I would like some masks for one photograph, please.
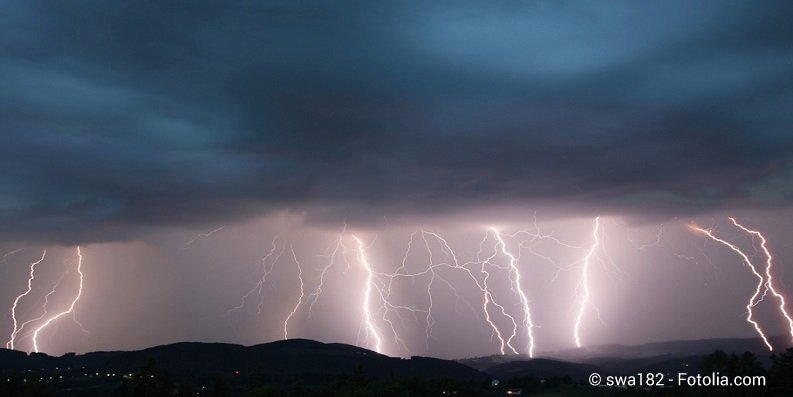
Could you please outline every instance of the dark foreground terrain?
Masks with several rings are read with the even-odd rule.
[[[288,340],[246,347],[238,345],[213,343],[179,343],[135,351],[70,354],[58,357],[0,349],[0,396],[362,396],[489,396],[512,395],[567,396],[793,396],[793,350],[776,349],[782,353],[771,357],[752,339],[724,339],[719,340],[671,342],[638,346],[601,346],[554,353],[554,358],[529,358],[517,356],[496,356],[454,361],[422,357],[406,359],[388,357],[362,348],[341,344],[328,344],[307,340]],[[643,384],[595,387],[589,384],[589,375],[595,372],[604,375],[664,374],[675,378],[678,372],[765,377],[766,386],[753,387],[702,387],[669,385],[649,387]]]

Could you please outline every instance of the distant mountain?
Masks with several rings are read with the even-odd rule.
[[[343,373],[350,375],[361,370],[370,379],[394,377],[400,378],[415,377],[426,379],[484,380],[488,375],[457,362],[432,358],[416,357],[409,359],[393,358],[358,347],[341,344],[327,344],[310,340],[292,339],[247,347],[238,345],[217,343],[179,343],[154,347],[137,351],[96,352],[79,355],[66,355],[59,357],[52,357],[42,354],[30,354],[0,349],[0,372],[8,373],[30,369],[75,368],[85,367],[86,372],[96,371],[123,374],[136,373],[153,359],[157,368],[167,371],[174,379],[184,376],[195,377],[240,374],[244,376],[253,373],[268,377],[283,378],[297,378],[309,376],[337,376]]]
[[[444,379],[461,382],[456,385],[485,385],[490,377],[502,380],[532,376],[539,379],[568,378],[574,381],[584,381],[591,372],[613,375],[653,372],[674,373],[680,372],[697,373],[702,357],[718,349],[730,353],[754,352],[761,361],[768,362],[769,353],[759,339],[741,338],[662,342],[634,346],[612,345],[593,346],[550,353],[545,357],[530,359],[526,356],[501,355],[454,361],[422,357],[406,359],[389,357],[363,348],[342,344],[296,339],[249,346],[218,343],[176,343],[135,351],[95,352],[77,355],[72,353],[57,357],[37,353],[29,354],[0,348],[0,375],[15,380],[15,385],[22,387],[30,380],[46,383],[63,394],[75,390],[76,395],[86,390],[110,392],[126,384],[146,386],[140,374],[157,374],[152,378],[163,377],[166,384],[175,385],[186,383],[202,387],[212,384],[213,379],[227,379],[240,396],[248,385],[274,385],[275,390],[286,391],[303,382],[308,385],[335,385],[339,387],[366,387],[366,381],[406,382],[401,386],[408,387],[413,379],[429,382]],[[789,337],[771,338],[780,353],[789,345]],[[26,390],[15,395],[29,395],[31,391]]]
[[[674,357],[709,354],[716,350],[722,350],[726,352],[741,352],[749,351],[760,356],[770,355],[768,349],[760,338],[716,338],[712,339],[672,341],[651,343],[639,345],[622,345],[614,344],[590,346],[544,353],[543,356],[553,357],[570,361],[580,361],[600,357],[627,358],[631,359],[656,357],[661,356]],[[792,346],[790,335],[780,335],[768,339],[776,351],[783,351]]]
[[[611,375],[617,375],[653,372],[672,373],[684,372],[693,373],[697,371],[703,357],[717,350],[738,354],[748,351],[754,353],[763,364],[770,364],[770,353],[760,338],[723,338],[716,339],[673,341],[661,342],[638,345],[601,345],[544,353],[541,358],[530,359],[525,355],[499,355],[459,360],[457,361],[486,373],[496,378],[505,379],[515,376],[520,377],[530,375],[540,378],[561,377],[566,375],[575,380],[581,380],[593,372],[598,372]],[[776,351],[783,352],[791,345],[790,336],[777,336],[769,339]]]
[[[626,374],[634,374],[640,372],[690,372],[690,368],[698,368],[700,361],[704,355],[680,357],[665,355],[660,356],[637,358],[633,359],[606,357],[601,357],[588,359],[584,362],[608,370],[609,374],[617,375]]]
[[[512,377],[523,377],[529,375],[533,376],[539,379],[546,379],[556,377],[562,378],[566,376],[570,377],[573,381],[578,381],[586,379],[591,373],[600,371],[600,368],[591,364],[572,363],[548,359],[533,359],[525,361],[514,361],[496,365],[487,369],[487,373],[497,379],[508,379]]]

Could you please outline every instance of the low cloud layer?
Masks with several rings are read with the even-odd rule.
[[[665,2],[653,3],[509,2],[442,5],[421,2],[357,5],[303,2],[242,3],[192,2],[187,4],[82,2],[78,3],[19,2],[8,3],[0,16],[0,170],[0,234],[7,239],[88,241],[132,238],[142,228],[171,225],[192,226],[231,221],[276,210],[307,210],[324,219],[379,219],[388,216],[506,205],[568,206],[582,212],[674,216],[716,209],[787,206],[793,197],[793,111],[790,2]]]

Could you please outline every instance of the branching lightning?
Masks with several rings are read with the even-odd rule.
[[[42,320],[48,313],[49,298],[55,293],[58,287],[66,274],[65,272],[53,286],[51,290],[46,294],[44,298],[44,302],[42,306],[43,312],[39,317],[32,319],[26,321],[19,326],[18,334],[21,334],[24,328],[29,324]]]
[[[592,234],[594,241],[584,260],[581,278],[579,285],[583,291],[583,295],[581,299],[577,316],[574,328],[574,339],[577,347],[581,347],[582,345],[580,334],[581,323],[586,309],[589,304],[589,297],[590,293],[589,282],[589,268],[596,250],[600,243],[599,234],[600,218],[596,216],[594,228]]]
[[[321,294],[322,294],[325,283],[326,276],[330,269],[334,266],[336,257],[340,249],[344,250],[343,239],[346,232],[347,226],[345,221],[344,227],[332,244],[328,251],[331,251],[326,256],[328,259],[328,264],[323,267],[320,274],[319,281],[315,290],[308,296],[309,306],[308,312],[310,318],[313,312],[313,308]]]
[[[79,276],[79,283],[78,290],[68,309],[57,314],[51,317],[35,330],[32,337],[33,346],[34,352],[39,352],[38,339],[39,334],[51,324],[60,318],[69,314],[74,315],[74,310],[77,303],[82,295],[84,276],[82,270],[82,262],[83,258],[80,247],[78,245],[77,249],[78,263],[77,261],[76,271]],[[78,322],[82,330],[85,328]]]
[[[767,246],[767,239],[758,231],[749,229],[737,222],[735,218],[730,217],[731,222],[736,226],[748,233],[755,237],[759,238],[761,242],[760,246],[766,258],[766,263],[765,276],[766,274],[765,290],[764,294],[769,291],[779,300],[779,309],[781,313],[785,318],[788,324],[789,329],[789,333],[793,339],[793,320],[786,309],[786,302],[784,296],[778,292],[774,284],[772,273],[773,261],[773,257]]]
[[[367,275],[366,287],[362,306],[363,318],[366,328],[368,336],[374,339],[374,350],[377,352],[382,354],[382,338],[379,331],[376,327],[372,318],[370,308],[370,303],[373,290],[375,288],[373,279],[374,271],[369,263],[365,253],[365,247],[363,241],[354,235],[352,236],[358,246],[358,258],[361,265],[365,268]]]
[[[296,263],[298,271],[298,278],[300,286],[300,294],[297,302],[292,310],[286,318],[284,322],[283,328],[284,332],[284,340],[289,339],[288,334],[288,324],[291,318],[295,315],[302,303],[304,298],[305,293],[302,267],[300,263],[297,258],[296,254],[292,245],[290,245],[290,250],[292,254],[295,263]]]
[[[221,231],[225,228],[225,226],[221,226],[217,228],[204,233],[201,233],[196,235],[186,242],[183,248],[186,249],[188,248],[198,240],[200,239],[209,237],[216,233],[220,232]]]
[[[488,264],[496,254],[495,251],[492,256],[484,260],[481,260],[481,266],[480,270],[484,277],[480,288],[483,298],[483,309],[486,320],[500,343],[499,353],[505,355],[505,347],[509,349],[514,354],[518,354],[517,350],[512,346],[511,342],[517,331],[517,324],[514,318],[506,312],[505,308],[494,299],[488,283],[491,274],[487,271],[486,264]],[[500,310],[500,313],[511,321],[513,327],[513,331],[511,335],[505,339],[497,326],[492,320],[491,316],[488,310],[489,303],[495,306]],[[481,254],[483,249],[483,245],[487,240],[487,234],[480,244],[479,251],[476,258],[481,258]]]
[[[513,290],[517,291],[523,312],[523,325],[526,330],[528,342],[527,349],[530,359],[534,354],[534,339],[532,331],[534,325],[531,318],[531,312],[529,306],[528,300],[521,286],[521,275],[517,265],[517,260],[515,256],[506,249],[506,245],[500,233],[496,228],[491,228],[498,242],[498,245],[502,254],[506,255],[509,259],[510,278],[512,282],[512,286]]]
[[[694,224],[689,224],[689,228],[704,235],[713,240],[726,246],[730,249],[738,254],[743,260],[745,265],[750,268],[753,274],[757,277],[758,281],[755,291],[749,300],[746,306],[747,314],[747,320],[754,328],[770,351],[774,349],[773,348],[758,322],[754,320],[754,314],[753,310],[761,296],[761,290],[764,284],[764,280],[762,275],[757,270],[746,253],[745,253],[737,246],[713,235],[712,231],[707,229],[702,228]]]
[[[519,266],[520,251],[516,254],[508,249],[506,237],[516,239],[518,249],[526,248],[531,250],[528,244],[532,241],[547,239],[565,247],[580,248],[562,242],[552,235],[540,233],[535,221],[536,231],[521,230],[513,234],[505,234],[494,228],[487,229],[481,242],[475,260],[463,263],[459,261],[458,256],[445,238],[438,233],[421,229],[411,234],[400,266],[392,274],[372,270],[365,306],[368,317],[364,315],[364,325],[369,335],[375,330],[382,340],[382,335],[373,320],[378,312],[382,313],[382,321],[389,326],[397,343],[404,346],[396,331],[394,323],[387,317],[391,313],[404,321],[400,313],[404,311],[414,315],[422,313],[425,321],[424,331],[426,341],[434,339],[432,330],[435,323],[433,316],[434,304],[433,294],[434,286],[438,283],[446,285],[458,300],[465,302],[453,284],[443,277],[439,270],[444,269],[464,272],[480,293],[482,311],[485,321],[492,331],[492,336],[498,340],[500,353],[520,354],[514,344],[519,328],[525,330],[526,344],[525,353],[533,358],[535,348],[533,330],[536,326],[532,320],[529,300],[523,288],[523,281]],[[420,276],[427,276],[426,293],[428,301],[426,308],[420,308],[393,305],[390,301],[393,282],[397,279],[404,278],[414,280]],[[501,303],[495,299],[494,292],[489,282],[494,270],[498,272],[502,271],[508,276],[510,289],[515,295],[519,302],[520,314],[513,314]],[[414,272],[407,271],[407,258],[418,235],[429,256],[429,262],[424,269]],[[508,329],[505,333],[495,320],[499,316],[509,322]],[[496,262],[498,255],[506,259],[504,265]],[[433,241],[437,242],[441,254],[437,256]],[[376,300],[382,306],[376,310],[371,309]],[[544,257],[537,252],[531,251],[535,255],[553,262],[550,258]],[[477,310],[469,305],[474,312]],[[359,242],[359,257],[361,251]],[[440,255],[445,259],[439,260]]]
[[[362,316],[359,338],[364,332],[367,343],[380,353],[387,349],[387,339],[410,353],[401,333],[408,321],[423,321],[427,350],[431,340],[436,340],[433,329],[436,324],[434,316],[437,307],[439,289],[448,289],[458,303],[463,302],[475,313],[483,313],[485,321],[498,341],[498,351],[502,354],[526,354],[533,358],[535,350],[534,324],[529,299],[524,289],[525,277],[520,268],[521,250],[526,249],[536,256],[553,263],[551,258],[534,251],[531,244],[535,241],[546,239],[566,247],[575,248],[579,247],[563,243],[551,234],[542,234],[535,220],[534,229],[518,231],[512,234],[506,234],[495,228],[486,229],[475,258],[466,262],[461,261],[447,240],[438,232],[420,229],[411,234],[402,262],[392,271],[377,270],[369,260],[367,244],[355,234],[349,233],[346,224],[324,253],[318,256],[328,259],[320,269],[315,283],[305,277],[307,270],[299,260],[292,244],[289,248],[297,267],[297,277],[299,284],[299,296],[284,319],[282,330],[284,339],[290,338],[295,318],[307,304],[309,319],[315,310],[317,301],[326,288],[327,277],[340,260],[347,265],[345,276],[354,262],[365,271],[363,295],[360,305]],[[258,312],[261,316],[265,302],[263,290],[287,246],[275,236],[260,263],[260,276],[255,284],[241,296],[239,304],[226,311],[227,318],[248,305],[253,295],[259,295]],[[52,324],[62,317],[74,313],[83,290],[82,255],[78,246],[77,272],[80,278],[79,290],[67,309],[41,321],[47,314],[46,301],[44,311],[40,318],[27,321],[16,331],[31,323],[40,323],[33,333],[33,349],[39,351],[39,336]],[[426,305],[398,304],[395,300],[400,294],[395,293],[396,280],[411,280],[415,286],[418,279],[426,289]],[[451,282],[450,272],[463,272],[471,284],[479,292],[480,305],[471,306],[459,291],[458,280]],[[494,275],[502,275],[519,305],[514,306],[492,287]],[[411,251],[417,248],[417,243],[427,251],[428,262],[417,270],[408,270]],[[220,227],[205,233],[199,234],[186,243],[187,248],[201,238],[208,237],[224,229]],[[525,348],[516,348],[516,340],[525,338]],[[512,251],[509,239],[515,240],[517,251]],[[44,299],[46,300],[54,293],[55,287]],[[355,243],[348,246],[350,240]]]
[[[240,304],[226,311],[227,318],[230,318],[232,313],[242,309],[245,305],[249,296],[256,292],[259,297],[259,301],[257,309],[257,315],[261,315],[262,307],[264,303],[263,287],[273,270],[275,265],[280,258],[285,248],[283,245],[279,251],[277,244],[278,237],[276,236],[272,240],[270,249],[265,256],[261,258],[261,275],[257,283],[241,297]],[[274,254],[276,256],[271,260],[269,259],[273,257]]]
[[[517,350],[512,346],[511,342],[517,332],[517,323],[514,318],[507,312],[505,308],[494,299],[492,292],[487,282],[490,276],[486,268],[486,264],[491,264],[491,260],[497,255],[497,250],[488,258],[482,260],[482,252],[484,244],[487,241],[489,233],[485,233],[485,237],[480,243],[476,262],[468,262],[461,265],[458,261],[457,256],[451,248],[448,242],[442,237],[436,233],[426,232],[427,233],[440,241],[445,250],[449,252],[453,260],[451,268],[463,270],[475,284],[481,293],[482,299],[482,309],[484,313],[486,321],[492,330],[492,335],[498,339],[500,344],[499,351],[501,355],[505,354],[505,348],[508,348],[514,354],[518,354]],[[502,315],[510,320],[513,326],[513,332],[506,340],[498,327],[494,322],[488,309],[490,304],[497,307]],[[480,270],[484,277],[481,283],[467,266],[469,265],[480,265]]]
[[[35,267],[45,259],[46,254],[46,250],[44,250],[40,259],[32,263],[29,268],[29,277],[27,281],[27,289],[15,298],[11,310],[11,314],[13,325],[13,329],[9,340],[6,344],[6,348],[14,350],[14,344],[16,337],[19,332],[18,321],[16,315],[16,311],[20,300],[32,291],[32,284],[35,277]]]
[[[317,302],[333,282],[329,275],[346,265],[345,277],[354,264],[362,299],[352,307],[356,316],[361,310],[357,341],[379,353],[400,348],[409,353],[407,332],[415,325],[422,327],[426,350],[430,350],[444,326],[440,320],[451,297],[455,299],[454,310],[461,315],[462,302],[467,304],[480,326],[481,337],[486,340],[489,331],[491,348],[502,354],[525,354],[532,358],[536,352],[535,333],[542,335],[533,315],[542,311],[535,311],[526,286],[535,282],[523,266],[527,258],[549,263],[556,268],[552,283],[563,270],[575,269],[575,314],[572,334],[575,345],[580,348],[586,344],[585,320],[601,315],[592,298],[593,286],[593,267],[609,265],[620,271],[606,251],[611,235],[607,218],[595,217],[583,243],[579,245],[565,243],[551,233],[540,231],[535,215],[534,226],[524,230],[503,231],[496,227],[480,228],[483,235],[478,245],[467,251],[454,249],[442,232],[421,228],[412,232],[400,262],[389,264],[376,259],[375,267],[369,258],[378,258],[371,249],[379,239],[362,240],[359,233],[349,231],[346,223],[323,252],[319,252],[319,266],[311,267],[308,258],[301,255],[302,264],[291,242],[274,237],[254,273],[258,280],[226,314],[230,323],[235,312],[248,308],[258,295],[258,316],[262,315],[265,305],[264,288],[287,247],[297,268],[298,296],[281,310],[274,334],[278,336],[282,318],[283,340],[298,335],[299,319],[323,308]],[[757,318],[757,306],[771,302],[786,320],[788,332],[793,342],[793,318],[788,311],[784,290],[775,278],[775,258],[763,233],[746,227],[730,216],[731,224],[751,237],[753,251],[745,241],[738,244],[721,237],[711,229],[689,224],[689,229],[735,252],[758,281],[746,305],[746,320],[754,329],[769,350],[773,350],[765,328]],[[10,311],[13,328],[5,347],[14,350],[31,336],[33,351],[40,352],[40,336],[63,317],[71,316],[85,333],[85,329],[75,316],[76,307],[83,295],[84,279],[82,251],[78,245],[76,267],[79,284],[66,309],[56,313],[52,296],[64,292],[59,279],[44,295],[43,313],[34,318],[19,314],[33,296],[37,296],[42,277],[41,266],[48,254],[45,249],[40,258],[29,265],[26,289],[14,298]],[[665,231],[662,223],[653,235],[654,241],[636,243],[628,232],[628,242],[639,251],[660,246]],[[543,251],[549,246],[576,249],[570,263],[555,263],[556,253]],[[223,230],[222,226],[191,238],[184,248]],[[404,302],[403,287],[421,291]],[[71,278],[75,260],[66,261]],[[0,263],[21,249],[0,256]],[[677,254],[682,259],[693,262],[698,259]],[[473,292],[475,297],[472,305],[466,300]],[[422,328],[413,328],[418,336]],[[759,262],[764,257],[764,271]]]

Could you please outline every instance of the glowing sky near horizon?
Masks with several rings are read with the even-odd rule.
[[[200,233],[175,229],[156,233],[139,242],[99,243],[84,247],[85,292],[76,309],[76,317],[90,333],[86,334],[67,316],[38,338],[41,350],[49,353],[136,348],[187,340],[253,344],[283,339],[283,325],[298,300],[300,286],[289,246],[293,245],[302,267],[306,295],[315,289],[335,239],[342,230],[306,226],[301,215],[283,213],[230,226],[185,248],[183,243]],[[636,226],[614,217],[601,218],[602,251],[596,251],[589,268],[590,300],[597,310],[587,309],[582,317],[581,334],[584,346],[609,343],[635,344],[674,339],[757,336],[745,320],[745,302],[757,283],[736,254],[689,231],[684,220]],[[584,259],[591,247],[592,218],[546,219],[538,217],[539,233],[566,243],[524,237],[522,249],[512,237],[505,238],[507,249],[515,253],[533,315],[536,349],[539,354],[575,347],[572,335],[580,306],[577,288]],[[498,343],[481,310],[479,290],[463,273],[441,268],[438,272],[456,288],[457,295],[447,286],[437,280],[432,289],[435,301],[433,339],[426,339],[424,315],[413,316],[406,312],[389,314],[404,344],[398,344],[378,311],[373,319],[380,332],[383,353],[399,356],[419,354],[455,358],[498,353]],[[306,299],[290,318],[288,336],[354,344],[374,349],[374,341],[365,337],[361,307],[368,276],[357,260],[357,247],[348,228],[346,261],[340,249],[310,315]],[[366,257],[376,273],[393,273],[405,262],[409,273],[426,269],[430,254],[417,242],[405,256],[412,226],[390,223],[379,228],[361,229],[353,232],[366,242]],[[20,304],[21,319],[39,315],[43,297],[58,279],[62,279],[50,301],[49,313],[67,308],[76,287],[72,247],[49,247],[47,260],[38,265],[32,296]],[[475,259],[489,226],[439,221],[440,226],[424,228],[445,237],[461,263]],[[784,244],[785,221],[757,214],[748,220],[764,225],[778,266],[775,278],[787,297],[793,277],[785,264],[793,258],[793,247]],[[393,282],[391,304],[427,309],[428,275]],[[39,246],[28,246],[2,263],[5,280],[19,280],[15,288],[24,287],[30,260],[40,258]],[[520,298],[511,291],[507,272],[494,269],[489,282],[495,297],[520,321]],[[276,259],[261,292],[250,295],[240,309],[229,313],[245,292],[254,287],[261,271],[261,260],[271,249],[271,241],[277,236],[276,245],[286,250]],[[786,334],[787,328],[773,301],[758,305],[756,317],[771,336]],[[725,218],[713,216],[697,220],[701,224],[714,227],[714,232],[753,252],[751,239],[736,231]],[[523,224],[505,222],[499,227],[505,237],[519,230],[536,233],[532,216]],[[32,351],[30,332],[18,336],[17,349]],[[436,264],[449,259],[437,244],[431,244]],[[513,344],[525,355],[525,332],[520,329]],[[510,331],[506,317],[495,315],[494,320],[503,330]],[[494,257],[494,264],[508,266],[508,257]],[[3,289],[3,299],[8,301],[15,289]],[[11,325],[7,315],[0,322],[4,330]],[[765,262],[757,255],[758,267]],[[376,297],[371,306],[380,307]]]
[[[581,345],[757,335],[746,321],[746,306],[759,284],[733,250],[686,227],[694,223],[745,250],[764,272],[762,249],[728,217],[764,234],[774,258],[774,285],[785,298],[793,291],[791,228],[793,209],[793,71],[789,1],[706,1],[698,2],[620,3],[552,1],[471,3],[375,2],[358,4],[266,1],[232,5],[200,1],[178,6],[93,2],[49,4],[12,0],[0,15],[0,336],[20,350],[32,351],[31,334],[50,316],[72,309],[40,330],[38,345],[46,353],[137,348],[188,340],[254,344],[293,336],[356,344],[400,356],[419,354],[453,358],[516,351],[542,353]],[[790,327],[772,298],[752,314],[770,335],[785,334]],[[81,246],[84,288],[77,298],[76,246]]]

